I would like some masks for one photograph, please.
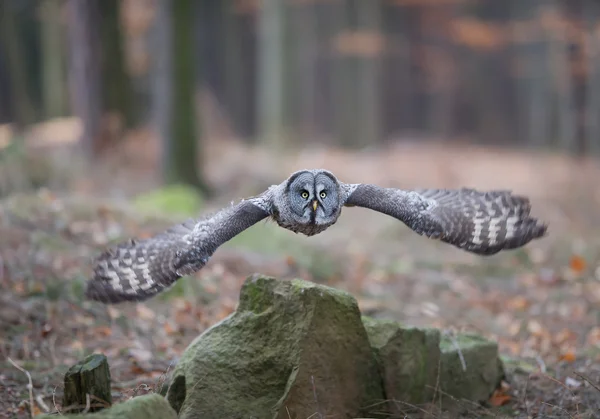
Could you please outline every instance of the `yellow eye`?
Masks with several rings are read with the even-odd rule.
[[[319,195],[321,199],[327,198],[326,197],[327,195],[325,191],[321,191]]]
[[[304,199],[308,199],[309,195],[310,194],[306,191],[304,191],[301,193],[301,197]]]

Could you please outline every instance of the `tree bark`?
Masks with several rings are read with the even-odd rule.
[[[28,87],[27,70],[24,51],[22,42],[22,38],[19,34],[16,19],[16,14],[13,9],[14,6],[8,2],[3,2],[0,6],[0,42],[3,42],[8,64],[8,72],[14,105],[14,117],[17,128],[21,128],[36,121],[35,110]]]
[[[259,135],[263,143],[273,147],[279,147],[284,140],[285,131],[284,112],[285,101],[284,92],[284,23],[285,3],[280,0],[263,0],[259,14],[258,43],[259,49],[258,53],[259,65],[258,79]]]
[[[102,59],[102,78],[104,89],[104,110],[117,113],[123,118],[124,126],[129,127],[133,126],[135,119],[134,107],[132,102],[133,94],[133,89],[131,81],[126,69],[123,40],[120,21],[120,0],[99,0],[101,19]]]
[[[98,17],[97,0],[66,0],[69,14],[69,81],[71,96],[71,105],[73,114],[80,118],[83,130],[80,142],[85,155],[90,161],[99,152],[102,139],[102,85],[100,67],[100,45],[98,37]]]
[[[194,2],[190,0],[157,0],[156,43],[153,91],[154,101],[154,116],[157,129],[162,145],[162,169],[164,182],[172,184],[181,183],[193,186],[205,193],[210,192],[198,169],[199,152],[198,145],[199,128],[197,124],[195,101],[196,92],[193,48],[193,21],[195,14],[192,6]]]
[[[65,73],[66,69],[64,43],[65,45],[65,34],[62,28],[61,16],[62,2],[59,0],[42,0],[40,4],[41,42],[41,47],[43,67],[42,71],[43,101],[43,114],[45,118],[54,118],[66,115],[67,101],[67,93]]]

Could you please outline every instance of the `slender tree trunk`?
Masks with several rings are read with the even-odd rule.
[[[282,0],[264,0],[260,9],[258,43],[259,47],[258,56],[259,64],[258,81],[259,135],[264,144],[274,147],[278,147],[285,141],[284,110],[285,103],[284,90],[284,23],[285,5]]]
[[[244,83],[244,66],[240,23],[238,14],[234,10],[235,4],[235,0],[221,0],[222,4],[222,14],[221,12],[222,24],[223,44],[224,46],[223,53],[225,77],[225,100],[230,115],[236,129],[237,133],[242,135],[247,134],[243,128],[245,94],[246,90]]]
[[[14,116],[17,127],[21,128],[29,124],[33,123],[36,117],[31,95],[28,88],[27,72],[27,68],[25,60],[25,53],[23,49],[22,38],[19,34],[16,19],[16,14],[13,9],[14,5],[9,2],[3,2],[0,5],[0,41],[3,42],[8,64],[8,71],[14,105]]]
[[[83,126],[82,136],[80,142],[86,156],[90,161],[100,149],[102,138],[102,85],[100,67],[100,46],[98,36],[98,15],[97,0],[66,0],[69,14],[69,80],[71,95],[71,103],[73,114],[80,118]]]
[[[163,146],[163,155],[162,168],[165,182],[173,184],[180,183],[191,185],[206,193],[210,192],[200,175],[197,162],[199,158],[198,139],[199,128],[197,124],[195,101],[196,86],[193,47],[193,24],[195,15],[193,7],[194,2],[190,0],[157,0],[156,44],[154,87],[154,113],[155,121]]]
[[[573,85],[568,41],[566,32],[562,31],[554,32],[548,34],[551,45],[551,55],[550,68],[554,69],[553,75],[554,81],[554,92],[556,97],[558,130],[559,135],[558,142],[561,148],[569,153],[574,154],[578,152],[578,145],[576,139],[576,124]],[[554,5],[555,9],[560,9],[560,4],[555,0]]]
[[[596,23],[600,16],[600,6],[596,0],[586,0],[584,10],[584,19],[587,19],[587,35],[586,40],[588,44],[587,53],[587,66],[588,70],[586,87],[585,91],[584,140],[585,151],[590,154],[595,155],[600,155],[600,29],[596,27]]]
[[[171,126],[173,109],[173,88],[173,68],[172,64],[173,52],[171,48],[173,44],[172,29],[172,17],[170,0],[156,0],[155,7],[156,12],[151,42],[154,47],[152,58],[152,119],[156,134],[160,141],[162,147],[161,158],[161,171],[165,180],[170,169],[172,154]]]
[[[62,5],[62,1],[58,0],[42,0],[40,4],[41,40],[41,47],[43,67],[42,71],[43,101],[43,113],[45,118],[53,118],[62,116],[66,114],[67,102],[67,94],[65,74],[66,70],[65,55],[64,47],[66,38],[64,33],[61,19]]]
[[[334,84],[334,107],[336,127],[335,131],[338,143],[349,147],[358,148],[370,145],[377,144],[380,140],[380,111],[379,82],[381,58],[381,42],[380,22],[381,3],[377,1],[345,0],[341,5],[342,9],[338,35],[335,40],[336,50]]]
[[[135,120],[134,109],[132,101],[133,95],[133,87],[126,68],[122,33],[120,19],[120,0],[99,0],[101,19],[102,60],[101,60],[104,91],[104,111],[115,112],[122,116],[125,127],[131,127]]]

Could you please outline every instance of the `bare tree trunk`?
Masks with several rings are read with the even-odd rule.
[[[63,30],[61,18],[62,4],[61,0],[42,0],[40,4],[41,40],[42,60],[43,64],[42,75],[43,99],[43,112],[45,118],[55,118],[66,114],[67,100],[66,94],[67,94],[65,74],[66,69],[64,44],[65,46],[65,34]]]
[[[132,101],[133,95],[133,88],[125,63],[123,39],[120,20],[120,0],[99,0],[101,20],[102,60],[101,60],[104,91],[104,111],[119,113],[126,127],[131,127],[135,120],[134,109]]]
[[[288,84],[297,83],[298,88],[297,107],[299,117],[297,128],[299,133],[302,138],[316,138],[316,120],[314,111],[315,107],[316,71],[317,37],[315,6],[311,1],[307,3],[300,3],[294,10],[295,25],[296,24],[294,33],[297,34],[292,41],[298,44],[297,50],[298,68],[299,75],[298,80],[289,80]]]
[[[156,13],[154,26],[152,35],[154,48],[152,56],[152,113],[151,117],[156,134],[160,141],[162,147],[161,158],[161,172],[166,180],[171,158],[171,125],[173,108],[172,101],[172,85],[173,77],[172,54],[172,17],[170,0],[156,0],[155,7]]]
[[[284,105],[284,23],[285,5],[282,0],[264,0],[260,9],[258,42],[259,48],[258,54],[259,58],[258,90],[259,112],[258,116],[259,124],[259,135],[264,143],[275,147],[279,146],[285,139]]]
[[[157,129],[163,148],[162,170],[165,182],[174,184],[181,183],[193,186],[206,193],[209,192],[198,169],[198,132],[195,102],[195,94],[196,90],[193,49],[193,20],[195,16],[192,0],[157,0],[156,43],[153,91],[154,101],[154,116]]]
[[[552,33],[548,33],[551,45],[551,55],[550,68],[554,69],[554,92],[556,97],[558,130],[559,134],[558,143],[562,149],[574,155],[578,150],[578,145],[576,140],[575,109],[574,103],[573,84],[568,40],[566,31],[552,31]],[[560,11],[560,4],[555,0],[554,7]]]
[[[380,26],[381,20],[381,1],[346,0],[341,4],[342,10],[335,44],[334,91],[335,132],[339,144],[356,148],[377,144],[380,140],[380,112],[379,81],[382,49]]]
[[[16,20],[16,15],[13,9],[14,5],[8,2],[1,2],[0,7],[0,41],[3,41],[8,63],[8,72],[11,83],[12,99],[14,102],[14,117],[17,126],[21,128],[35,121],[35,111],[30,93],[28,87],[27,72],[24,52],[22,42],[22,38],[18,33]]]
[[[596,0],[586,0],[584,9],[584,13],[587,17],[587,33],[586,42],[588,43],[587,54],[587,80],[585,94],[584,137],[585,151],[590,154],[595,155],[600,155],[600,28],[596,28],[596,23],[600,15],[600,6]]]
[[[100,48],[98,35],[98,12],[96,0],[66,0],[69,14],[69,43],[70,47],[69,72],[69,80],[71,95],[71,103],[73,114],[80,118],[83,126],[82,136],[80,142],[86,157],[91,161],[100,148],[102,132],[101,122],[102,118],[102,87],[99,56]]]

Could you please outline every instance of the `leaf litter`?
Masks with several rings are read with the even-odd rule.
[[[306,245],[305,239],[286,234],[282,239],[291,243],[284,254],[265,253],[259,246],[223,246],[201,272],[190,278],[182,278],[170,291],[145,303],[105,307],[82,299],[93,257],[111,243],[130,237],[148,237],[174,223],[171,218],[138,215],[129,205],[111,204],[73,193],[63,196],[42,190],[36,193],[12,196],[0,202],[0,325],[5,332],[0,337],[0,393],[6,395],[0,403],[0,417],[28,417],[30,410],[41,411],[43,407],[60,408],[63,375],[69,367],[88,354],[103,351],[110,360],[115,402],[159,389],[184,349],[197,335],[235,310],[239,288],[248,274],[258,271],[283,278],[300,277],[345,289],[357,296],[362,311],[370,315],[395,319],[408,324],[476,332],[497,341],[506,366],[507,378],[483,408],[464,403],[464,417],[593,417],[600,409],[600,328],[597,323],[600,300],[600,244],[591,228],[588,236],[561,233],[527,247],[489,259],[472,257],[455,249],[416,236],[394,220],[359,211],[346,211],[334,229]],[[9,357],[31,374],[35,406],[29,406],[26,376],[7,361]],[[301,259],[309,251],[330,255],[328,260],[316,258]],[[565,232],[571,228],[558,225],[558,231]],[[217,208],[222,202],[207,203]]]

